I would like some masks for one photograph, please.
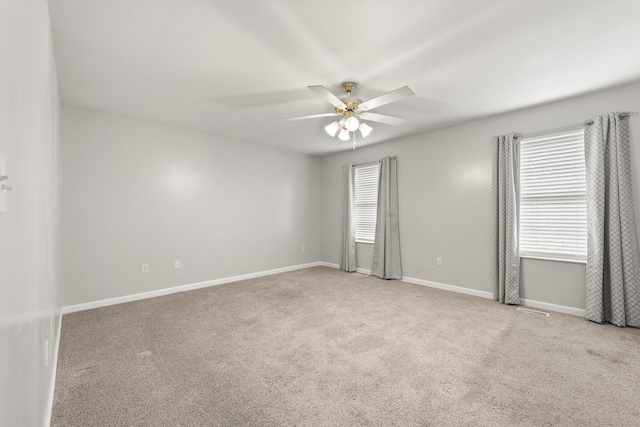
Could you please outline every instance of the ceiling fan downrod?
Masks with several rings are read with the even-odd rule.
[[[355,88],[356,84],[352,82],[346,82],[342,85],[347,95],[347,97],[341,100],[345,104],[341,107],[346,107],[346,109],[338,106],[335,107],[335,111],[340,114],[343,114],[346,119],[353,116],[357,110],[359,103],[360,105],[361,100],[357,98],[351,96],[352,92]]]

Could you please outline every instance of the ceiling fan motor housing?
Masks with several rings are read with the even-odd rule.
[[[347,97],[340,100],[347,106],[346,111],[339,107],[335,107],[335,111],[345,115],[345,117],[349,117],[353,115],[357,110],[358,106],[362,101],[361,99],[354,97]]]

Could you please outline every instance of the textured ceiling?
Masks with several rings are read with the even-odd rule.
[[[130,0],[49,0],[62,102],[68,104],[310,154],[323,154],[349,149],[351,144],[325,135],[323,128],[332,119],[323,118],[285,123],[286,117],[331,112],[333,107],[305,86],[323,85],[341,97],[341,82],[354,80],[358,85],[353,95],[366,100],[408,84],[417,95],[373,111],[407,119],[399,128],[370,122],[375,131],[367,138],[357,140],[359,145],[376,143],[486,116],[564,98],[640,79],[640,0],[585,1],[581,0],[411,0],[352,2],[332,0],[314,1]]]

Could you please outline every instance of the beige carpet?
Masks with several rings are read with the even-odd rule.
[[[359,426],[640,426],[640,330],[595,324],[578,317],[553,313],[549,318],[524,313],[492,301],[374,277],[361,278],[330,268],[319,267],[67,315],[63,319],[53,416],[53,426]]]

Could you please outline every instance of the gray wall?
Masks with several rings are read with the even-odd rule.
[[[64,105],[62,112],[62,230],[63,249],[62,270],[62,304],[66,306],[312,262],[320,260],[320,162],[318,158],[108,114]],[[150,264],[150,274],[141,274],[141,263]],[[182,268],[174,269],[173,260],[181,260]]]
[[[53,376],[60,307],[57,300],[59,247],[58,234],[57,162],[58,140],[58,97],[47,2],[43,0],[0,1],[0,155],[5,157],[9,183],[15,190],[6,194],[8,200],[7,211],[0,215],[0,426],[33,426],[48,425],[54,380]]]
[[[527,133],[581,123],[594,116],[616,111],[640,111],[640,84],[636,83],[592,94],[489,118],[367,147],[350,150],[322,158],[322,216],[323,222],[322,259],[327,262],[339,264],[341,247],[342,183],[341,166],[348,162],[360,163],[376,160],[387,155],[397,155],[399,159],[399,189],[401,246],[404,276],[488,292],[492,292],[491,269],[491,140],[493,136],[514,131]],[[576,308],[584,308],[585,264],[523,259],[522,264],[521,296],[526,299]],[[631,117],[634,163],[639,165],[640,117]],[[357,244],[359,268],[370,269],[372,249],[370,244]],[[637,170],[634,170],[635,193],[640,189]],[[640,215],[639,198],[635,196],[636,216]],[[443,267],[435,266],[437,256],[443,257]]]

